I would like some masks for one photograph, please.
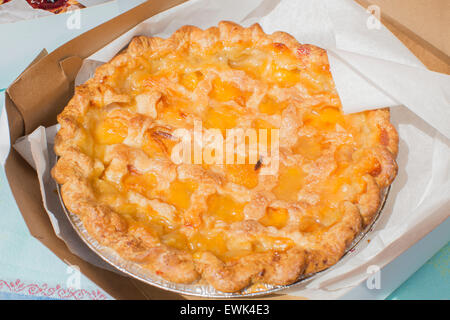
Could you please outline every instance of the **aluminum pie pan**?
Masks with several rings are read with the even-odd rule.
[[[251,286],[238,292],[228,293],[217,290],[209,284],[181,284],[168,281],[141,266],[137,263],[125,259],[112,249],[102,245],[88,233],[79,217],[75,214],[69,211],[65,205],[62,198],[59,184],[57,184],[57,190],[61,206],[72,226],[83,242],[103,260],[121,272],[131,277],[161,289],[180,294],[208,298],[244,298],[257,297],[275,293],[280,291],[297,285],[306,280],[312,280],[320,275],[321,272],[332,269],[335,265],[316,273],[303,275],[294,283],[287,285],[272,285],[266,284]],[[360,233],[355,238],[344,254],[342,258],[359,244],[373,228],[379,217],[385,205],[390,190],[390,186],[383,192],[381,205],[372,222]]]

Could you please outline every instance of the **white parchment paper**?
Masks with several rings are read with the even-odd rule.
[[[194,0],[153,17],[135,27],[86,60],[76,80],[80,84],[90,77],[97,66],[109,60],[136,35],[148,35],[166,37],[183,25],[190,24],[205,28],[215,25],[221,20],[231,20],[247,26],[258,21],[267,33],[279,30],[291,33],[301,42],[314,44],[328,49],[332,72],[345,112],[352,112],[390,106],[392,121],[399,133],[400,139],[398,162],[399,172],[393,184],[385,207],[374,228],[354,251],[350,252],[335,266],[321,273],[319,277],[303,282],[285,292],[293,295],[311,298],[337,298],[366,279],[368,268],[373,265],[382,268],[447,218],[450,212],[450,84],[449,76],[429,71],[383,26],[378,29],[367,29],[368,12],[350,0],[333,1],[323,0],[279,0],[231,0],[227,1],[211,0]],[[37,169],[42,188],[44,200],[57,233],[65,222],[57,218],[59,214],[52,211],[48,204],[56,200],[49,171],[53,164],[51,142],[57,129],[53,128],[39,128],[32,135],[20,139],[14,147]],[[88,261],[98,264],[79,246],[60,234],[72,250]],[[9,143],[0,136],[0,160],[5,159],[9,148]],[[0,122],[5,123],[5,113]],[[59,211],[56,204],[52,210]]]

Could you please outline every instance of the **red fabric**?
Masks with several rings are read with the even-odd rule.
[[[65,6],[67,2],[67,0],[27,0],[27,2],[34,8],[36,8],[46,10],[56,9]]]

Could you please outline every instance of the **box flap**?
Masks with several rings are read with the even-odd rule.
[[[450,39],[448,36],[448,31],[450,27],[450,2],[447,0],[418,1],[402,0],[393,1],[387,0],[354,0],[366,9],[373,4],[380,8],[381,22],[412,52],[424,63],[427,68],[433,71],[450,74]]]
[[[370,2],[380,6],[384,15],[396,21],[418,37],[425,41],[431,46],[440,51],[448,57],[450,54],[450,40],[449,36],[450,24],[450,1],[446,0],[398,0],[394,1],[390,0],[367,0]]]

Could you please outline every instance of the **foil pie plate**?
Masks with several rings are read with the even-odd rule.
[[[232,298],[255,297],[271,294],[297,285],[306,279],[310,280],[318,276],[322,272],[304,275],[295,282],[289,285],[281,286],[277,286],[265,284],[257,284],[243,290],[237,292],[229,293],[222,292],[217,290],[208,284],[183,284],[171,282],[164,279],[144,268],[137,263],[124,259],[112,249],[102,245],[90,235],[77,215],[70,212],[66,207],[62,199],[59,183],[57,186],[58,195],[63,209],[68,219],[77,233],[85,244],[106,262],[120,271],[129,276],[142,281],[153,286],[176,293],[200,297],[215,298]],[[378,219],[385,204],[390,188],[389,186],[384,192],[381,206],[376,215],[372,223],[365,228],[354,240],[346,251],[344,255],[356,247],[372,228]],[[331,266],[328,270],[335,266]]]

